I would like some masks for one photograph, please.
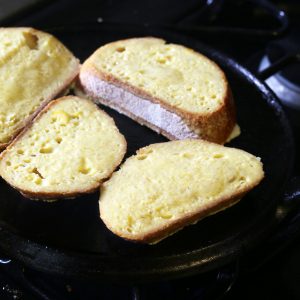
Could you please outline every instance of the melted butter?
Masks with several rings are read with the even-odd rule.
[[[241,132],[240,128],[238,124],[236,124],[233,129],[231,133],[227,139],[225,143],[228,143],[229,142],[241,134]]]

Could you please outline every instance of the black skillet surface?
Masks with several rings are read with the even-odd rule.
[[[281,202],[285,184],[289,178],[294,156],[293,142],[289,126],[280,106],[272,93],[254,76],[235,62],[222,54],[192,39],[166,31],[144,27],[116,27],[112,25],[100,24],[99,25],[58,29],[51,31],[67,45],[82,61],[102,44],[122,38],[150,35],[164,38],[169,41],[183,44],[205,54],[217,62],[224,70],[229,80],[236,101],[238,121],[242,131],[241,136],[232,141],[229,145],[246,150],[262,158],[266,175],[264,181],[233,207],[201,221],[196,225],[188,227],[156,245],[140,245],[125,241],[115,236],[106,229],[98,216],[98,193],[75,199],[67,199],[52,203],[35,202],[24,198],[1,180],[0,187],[0,249],[8,256],[36,269],[52,273],[85,278],[136,281],[154,280],[185,276],[206,271],[220,266],[240,256],[244,250],[248,251],[263,239],[275,221],[275,212]],[[166,140],[150,130],[111,110],[105,109],[115,120],[120,130],[126,137],[128,144],[128,156],[133,154],[139,147]]]

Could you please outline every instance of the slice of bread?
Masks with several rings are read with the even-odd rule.
[[[129,158],[121,167],[102,187],[99,201],[101,218],[109,229],[119,236],[132,241],[147,243],[155,243],[163,239],[181,229],[186,225],[193,224],[201,219],[233,205],[250,190],[256,186],[262,180],[264,173],[260,159],[242,150],[227,147],[201,140],[184,140],[155,144],[139,149],[136,155]]]
[[[30,28],[0,28],[0,84],[1,88],[0,99],[0,150],[5,148],[7,145],[34,115],[40,107],[45,105],[59,94],[64,92],[79,72],[79,62],[65,46],[50,34]]]
[[[0,175],[11,185],[20,191],[24,196],[34,199],[53,199],[67,197],[71,198],[82,194],[96,191],[104,179],[108,178],[114,170],[121,162],[126,151],[126,140],[120,133],[114,123],[113,119],[100,109],[92,101],[72,96],[66,96],[50,102],[1,154],[0,169]]]
[[[85,93],[96,101],[108,106],[171,139],[201,138],[218,143],[225,143],[233,130],[236,122],[234,103],[228,83],[223,72],[215,63],[199,53],[183,46],[168,43],[161,39],[148,37],[146,38],[136,38],[118,41],[102,46],[87,59],[83,64],[80,72],[78,85]]]

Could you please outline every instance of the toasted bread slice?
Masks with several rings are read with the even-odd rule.
[[[5,148],[13,138],[25,125],[29,120],[33,118],[38,109],[64,91],[76,76],[79,71],[79,62],[65,46],[50,34],[30,28],[0,28],[0,83],[1,87],[0,100],[0,150]]]
[[[101,189],[100,202],[100,214],[101,218],[109,229],[119,236],[132,241],[147,243],[155,243],[165,238],[189,224],[193,224],[201,219],[233,205],[250,190],[256,186],[262,179],[264,175],[262,164],[258,158],[242,150],[227,147],[201,140],[183,140],[150,145],[137,151],[136,155],[126,160],[119,171],[115,172],[109,180],[105,182]]]
[[[72,96],[60,98],[49,103],[37,116],[16,138],[1,154],[0,169],[1,176],[11,185],[20,191],[25,196],[34,199],[53,199],[67,197],[74,197],[85,193],[89,193],[97,190],[104,179],[108,178],[121,161],[126,151],[126,142],[123,136],[119,132],[112,119],[91,101]]]
[[[104,45],[95,52],[84,62],[80,72],[78,85],[85,93],[96,101],[108,106],[171,139],[201,138],[218,143],[225,143],[229,137],[236,123],[235,110],[233,99],[227,80],[223,72],[215,63],[199,53],[183,46],[167,43],[162,39],[146,37],[148,38],[136,38],[118,41]]]

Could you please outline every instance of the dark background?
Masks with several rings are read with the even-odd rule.
[[[0,265],[0,299],[134,299],[155,299],[261,299],[300,299],[300,224],[297,211],[279,226],[278,231],[285,230],[285,234],[272,239],[254,251],[243,265],[232,264],[219,271],[178,281],[150,284],[132,288],[125,285],[113,285],[108,283],[98,284],[90,282],[71,281],[60,278],[56,278],[29,270],[23,271],[23,267],[16,262],[12,262],[6,265]],[[183,24],[227,27],[260,28],[271,30],[277,27],[278,23],[272,18],[258,10],[244,1],[223,1],[223,7],[216,18],[208,16],[193,17],[195,12],[200,10],[205,1],[194,0],[174,1],[169,0],[161,1],[156,0],[148,1],[127,0],[79,1],[62,0],[58,1],[6,1],[0,0],[0,26],[30,26],[46,30],[63,25],[105,22],[131,23],[135,24],[144,23],[149,23],[173,25]],[[253,71],[257,73],[258,60],[266,50],[271,41],[267,38],[247,38],[240,36],[212,35],[195,30],[184,33],[205,42],[226,53]],[[291,22],[290,29],[287,34],[279,39],[283,40],[300,36],[300,1],[272,1],[276,6],[286,10]],[[291,119],[293,125],[296,142],[297,152],[299,153],[299,115],[285,108]],[[295,166],[294,176],[299,176],[299,154]],[[296,45],[292,50],[300,51],[300,43]]]

